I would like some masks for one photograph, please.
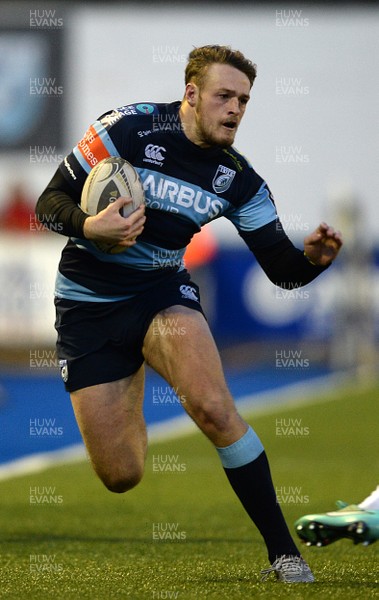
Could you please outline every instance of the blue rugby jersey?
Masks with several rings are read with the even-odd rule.
[[[82,139],[61,164],[50,182],[38,200],[36,210],[38,218],[49,228],[56,232],[56,223],[60,224],[59,233],[70,238],[63,250],[57,276],[56,297],[82,301],[100,302],[127,299],[158,284],[164,284],[174,271],[184,271],[183,257],[186,247],[194,234],[205,224],[222,216],[230,220],[253,253],[270,280],[276,285],[289,289],[307,284],[327,268],[311,264],[289,239],[280,224],[268,186],[242,155],[233,148],[212,147],[204,149],[192,143],[183,132],[179,116],[180,101],[168,104],[143,103],[124,106],[103,115],[89,128]],[[83,227],[86,216],[79,207],[81,192],[88,173],[100,160],[111,155],[124,157],[138,169],[145,190],[147,218],[144,229],[134,246],[116,255],[102,253],[94,243],[84,238]]]
[[[109,156],[119,156],[128,160],[137,170],[143,184],[146,200],[146,221],[144,230],[134,246],[118,254],[106,254],[100,251],[92,241],[72,236],[63,251],[56,283],[56,296],[64,298],[95,301],[116,300],[129,297],[162,279],[168,270],[182,270],[184,252],[193,235],[205,224],[222,216],[228,218],[241,233],[254,231],[276,220],[277,216],[273,200],[265,182],[254,170],[245,158],[232,147],[225,149],[214,147],[204,149],[191,142],[183,132],[179,116],[180,102],[165,104],[142,103],[124,106],[103,115],[89,128],[82,139],[58,168],[79,197],[88,173],[102,159]]]

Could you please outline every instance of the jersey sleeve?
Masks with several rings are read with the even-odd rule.
[[[239,233],[254,231],[277,219],[277,214],[272,195],[266,183],[263,180],[258,191],[246,202],[227,211],[225,215],[236,227]]]
[[[82,138],[60,164],[56,173],[38,200],[36,210],[40,219],[48,228],[52,229],[51,223],[56,224],[59,220],[59,227],[58,231],[64,235],[82,238],[84,222],[88,215],[84,214],[79,207],[82,189],[88,174],[101,160],[110,156],[122,157],[133,163],[135,144],[131,144],[131,134],[135,127],[148,119],[150,123],[159,110],[157,105],[144,103],[136,105],[126,105],[103,114],[89,127]]]
[[[84,220],[88,217],[79,207],[82,189],[87,176],[91,169],[103,159],[109,156],[120,156],[119,149],[122,143],[125,129],[120,127],[123,114],[119,111],[112,111],[101,117],[87,129],[83,137],[61,163],[57,171],[39,198],[36,207],[36,212],[39,219],[47,228],[57,231],[63,235],[68,236],[83,237]]]
[[[285,232],[278,216],[272,194],[266,182],[252,169],[250,173],[255,187],[247,201],[243,201],[238,205],[229,210],[225,216],[235,225],[240,235],[252,252],[269,279],[277,286],[289,289],[300,287],[309,283],[324,271],[326,267],[321,267],[311,264],[304,255],[303,251],[295,247]]]
[[[279,219],[277,217],[275,220],[268,223],[255,230],[246,231],[240,230],[240,235],[243,239],[272,283],[279,287],[286,289],[292,289],[296,287],[301,287],[311,282],[327,268],[311,264],[304,255],[303,251],[295,247],[285,232]]]
[[[60,170],[58,168],[53,177],[37,201],[36,210],[36,214],[39,221],[44,224],[46,228],[66,236],[83,237],[83,228],[87,215],[79,208],[80,196],[64,178]]]

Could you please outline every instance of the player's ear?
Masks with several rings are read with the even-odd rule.
[[[186,84],[185,91],[185,98],[190,106],[194,107],[196,104],[199,93],[199,89],[197,85],[192,82],[190,82]]]

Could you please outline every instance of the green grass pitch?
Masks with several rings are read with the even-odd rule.
[[[322,549],[302,547],[303,555],[310,564],[316,578],[315,584],[279,584],[273,579],[265,582],[260,582],[260,570],[268,566],[264,544],[229,487],[214,450],[200,433],[150,445],[144,479],[138,487],[124,495],[114,495],[104,489],[86,462],[52,468],[42,472],[1,482],[0,541],[0,597],[10,599],[116,600],[126,598],[135,600],[176,598],[180,600],[215,599],[245,600],[251,598],[332,599],[367,599],[379,597],[379,542],[368,547],[354,546],[351,541],[342,540]],[[270,413],[247,416],[263,441],[269,456],[275,485],[284,512],[292,531],[294,521],[303,514],[331,510],[337,498],[358,503],[376,487],[379,470],[377,408],[379,388],[357,389],[351,388],[303,405],[276,408]]]

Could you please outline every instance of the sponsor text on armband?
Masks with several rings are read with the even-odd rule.
[[[77,146],[78,149],[83,158],[91,168],[95,166],[102,160],[110,156],[110,154],[108,150],[101,139],[98,133],[92,125],[86,132],[84,136],[80,141]]]

